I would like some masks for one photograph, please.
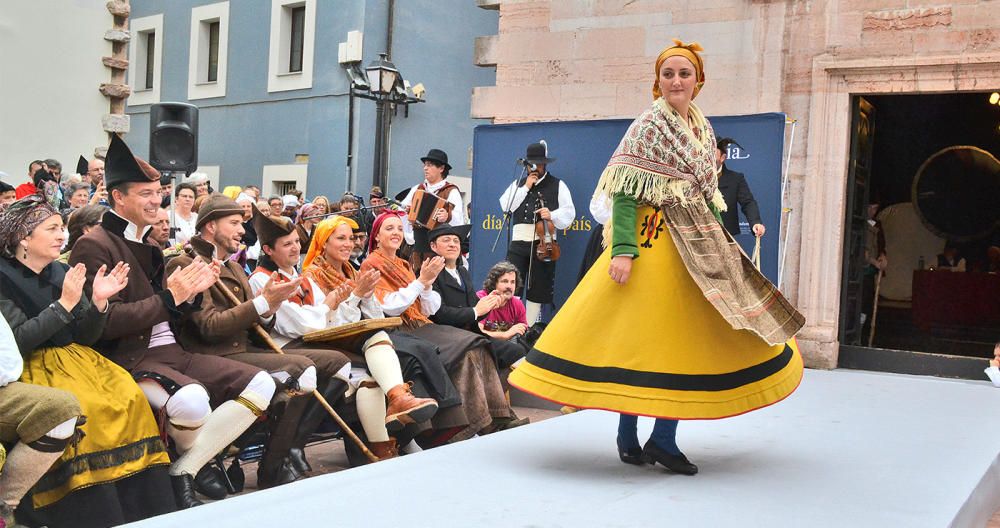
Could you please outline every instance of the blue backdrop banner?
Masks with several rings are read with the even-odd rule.
[[[544,139],[549,146],[549,156],[557,160],[548,166],[549,172],[565,181],[572,194],[576,212],[575,220],[569,228],[559,232],[561,255],[556,271],[555,307],[561,306],[575,286],[585,248],[592,229],[600,228],[589,212],[589,202],[601,173],[632,119],[602,120],[479,126],[475,128],[472,197],[471,273],[478,286],[492,265],[505,258],[509,232],[506,224],[501,234],[502,215],[499,197],[512,181],[523,176],[522,169],[515,161],[524,157],[526,145]],[[740,145],[730,149],[727,167],[744,174],[758,204],[763,222],[767,229],[761,248],[762,271],[773,282],[777,280],[782,156],[784,138],[785,116],[779,112],[758,115],[709,117],[718,137],[731,137]],[[735,236],[748,254],[752,252],[754,239],[741,212],[741,234]],[[494,252],[492,247],[499,233],[499,241]]]

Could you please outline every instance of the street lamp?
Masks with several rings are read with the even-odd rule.
[[[398,70],[393,63],[388,60],[387,53],[380,53],[380,59],[371,62],[367,68],[365,69],[371,93],[385,97],[390,94],[400,76]]]
[[[352,61],[344,64],[352,84],[351,90],[352,96],[376,101],[376,131],[373,170],[373,184],[387,190],[387,153],[389,118],[385,110],[388,105],[408,107],[412,103],[424,102],[423,97],[414,97],[408,91],[408,84],[393,63],[389,61],[387,53],[380,53],[379,59],[371,62],[362,72],[358,61]]]

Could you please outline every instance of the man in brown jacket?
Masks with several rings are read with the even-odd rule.
[[[210,288],[202,298],[201,307],[182,326],[180,334],[181,342],[185,347],[243,362],[264,369],[280,380],[293,379],[301,394],[287,403],[279,414],[278,409],[271,409],[271,436],[264,458],[258,466],[258,487],[264,488],[296,480],[309,470],[303,463],[303,453],[295,443],[306,406],[312,401],[311,392],[317,388],[317,364],[324,381],[332,378],[350,362],[346,356],[333,350],[294,349],[283,355],[257,345],[262,341],[252,328],[258,323],[268,332],[274,327],[274,314],[280,306],[299,286],[299,281],[282,281],[273,276],[257,296],[252,293],[246,273],[229,256],[237,252],[244,231],[242,207],[226,196],[218,194],[210,197],[198,211],[197,235],[191,238],[188,252],[170,261],[166,272],[187,266],[197,259],[209,263],[221,258],[219,282]],[[241,304],[233,306],[220,284],[231,291]],[[341,389],[328,400],[333,403],[343,395],[346,385],[340,383]],[[311,434],[320,421],[316,418],[304,435]],[[324,414],[312,413],[321,419]]]
[[[199,261],[175,270],[164,279],[164,261],[161,249],[143,241],[155,220],[160,200],[159,172],[143,160],[135,157],[121,139],[113,135],[106,159],[105,181],[112,209],[104,215],[101,225],[77,241],[71,253],[71,265],[83,262],[88,270],[88,283],[92,282],[94,273],[104,264],[110,270],[120,261],[130,265],[127,287],[109,300],[109,314],[102,338],[94,348],[132,373],[155,410],[167,415],[166,429],[179,455],[169,470],[179,508],[193,507],[202,504],[194,495],[194,477],[203,466],[253,424],[269,404],[275,390],[275,383],[267,373],[246,364],[215,356],[188,352],[177,343],[170,325],[179,321],[197,307],[201,293],[215,283],[219,267]]]

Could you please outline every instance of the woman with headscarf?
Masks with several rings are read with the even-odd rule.
[[[300,251],[304,257],[309,248],[315,226],[321,220],[317,218],[309,218],[317,215],[318,206],[312,203],[308,203],[300,207],[295,226],[298,233],[301,246]]]
[[[439,348],[441,358],[462,399],[462,408],[468,425],[456,433],[449,441],[463,440],[480,433],[487,433],[510,426],[514,417],[505,395],[493,357],[489,350],[489,342],[486,337],[454,327],[434,324],[428,317],[437,312],[441,305],[441,297],[432,287],[434,280],[444,267],[443,257],[428,258],[422,265],[419,278],[414,274],[408,262],[396,255],[403,241],[402,211],[387,211],[376,217],[369,242],[369,255],[362,264],[360,274],[375,269],[381,273],[375,292],[384,313],[403,318],[405,332],[434,344]],[[443,441],[439,438],[431,443]]]
[[[356,288],[370,280],[377,281],[380,276],[378,270],[370,270],[363,274],[356,272],[349,260],[354,246],[353,235],[359,225],[352,219],[339,216],[333,216],[322,221],[316,227],[313,239],[303,265],[303,273],[312,280],[327,294],[346,288]],[[430,396],[436,400],[438,409],[446,409],[461,404],[456,390],[437,356],[436,347],[422,340],[398,331],[387,332],[398,356],[392,359],[402,367],[401,375],[412,383],[415,394]],[[376,299],[369,297],[354,302],[350,298],[338,307],[340,318],[344,323],[367,319],[385,317],[384,312]],[[381,389],[364,385],[358,390],[357,397],[360,416],[362,407],[380,405],[385,410],[383,390],[391,389],[394,382],[376,378]],[[361,419],[366,433],[370,441],[382,441],[389,434],[375,424],[368,425]],[[435,417],[430,424],[439,429],[447,429],[455,425],[445,410],[440,420]],[[365,359],[373,373],[371,362],[366,351]],[[391,363],[387,357],[374,360],[386,363]]]
[[[109,271],[103,265],[85,291],[86,269],[82,263],[72,267],[55,261],[64,240],[61,216],[43,197],[33,194],[6,207],[0,215],[0,311],[11,326],[18,347],[26,358],[22,382],[60,388],[79,398],[86,421],[79,424],[78,444],[67,449],[21,504],[18,514],[31,524],[55,526],[111,526],[143,519],[176,509],[166,468],[170,463],[152,413],[144,395],[127,372],[89,347],[101,336],[107,317],[108,300],[127,285],[128,265],[120,263]]]
[[[510,377],[511,384],[547,399],[576,407],[612,410],[621,413],[617,441],[620,460],[635,465],[659,463],[675,472],[692,475],[698,471],[675,444],[678,419],[715,419],[741,414],[775,403],[793,393],[802,376],[802,360],[793,337],[805,321],[770,282],[758,272],[721,224],[719,213],[726,206],[717,188],[714,131],[694,101],[706,79],[699,44],[677,41],[661,53],[654,64],[653,105],[632,123],[604,170],[595,192],[612,203],[611,221],[605,227],[605,251],[582,280],[520,366]],[[638,415],[657,417],[651,438],[641,448],[636,429]]]

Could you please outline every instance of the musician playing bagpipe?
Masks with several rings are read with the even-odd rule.
[[[510,214],[512,233],[506,259],[517,267],[521,276],[525,277],[527,319],[529,326],[538,320],[542,304],[552,304],[555,275],[556,259],[551,254],[540,260],[537,248],[542,244],[555,242],[556,234],[551,231],[570,228],[575,216],[575,209],[570,191],[564,182],[547,171],[547,166],[556,160],[548,156],[547,144],[543,141],[528,146],[523,161],[528,169],[527,176],[510,185],[499,199],[501,207],[505,214]],[[541,230],[535,230],[538,222],[548,224]]]

